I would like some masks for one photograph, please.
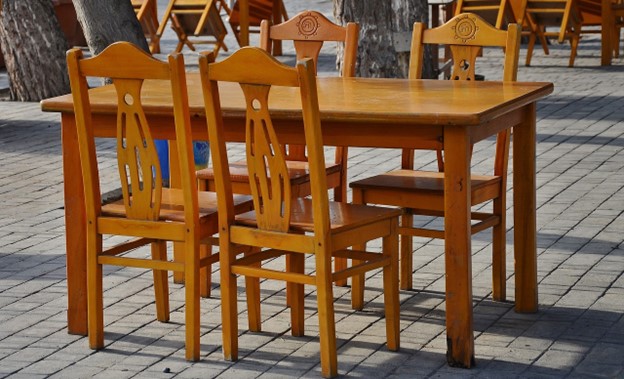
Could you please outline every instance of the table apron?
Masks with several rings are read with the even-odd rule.
[[[524,106],[498,117],[483,124],[474,126],[471,129],[470,133],[471,143],[473,144],[492,136],[502,131],[519,125],[523,120],[527,111],[525,106]]]
[[[345,122],[328,120],[322,121],[323,143],[329,146],[347,146],[389,148],[403,148],[432,149],[441,148],[443,137],[443,125],[419,125],[368,123],[355,121]],[[300,121],[286,120],[273,120],[275,129],[279,136],[281,143],[288,143],[305,144],[303,127]],[[174,140],[175,136],[173,125],[173,117],[168,115],[146,115],[151,128],[152,138]],[[93,122],[99,126],[95,132],[98,137],[107,138],[116,138],[116,116],[112,114],[93,114]],[[244,121],[238,117],[234,119],[225,119],[226,140],[233,142],[244,142],[245,138],[244,129]],[[191,118],[193,138],[197,140],[208,140],[207,127],[205,118],[198,116]]]
[[[327,120],[322,121],[323,141],[325,145],[339,146],[394,148],[436,149],[442,146],[444,125],[419,125],[368,123],[354,121],[350,122]],[[509,112],[494,119],[479,125],[473,125],[470,129],[470,137],[473,144],[494,135],[503,130],[516,126],[522,122],[526,110],[526,106]],[[303,129],[300,121],[286,120],[274,120],[274,125],[282,143],[305,144]],[[175,140],[173,117],[168,115],[147,115],[152,131],[152,137],[156,139],[162,139]],[[96,133],[97,137],[110,138],[116,138],[116,114],[93,114],[93,120],[98,126]],[[226,124],[226,140],[234,142],[244,142],[244,121],[238,118],[223,120]],[[208,140],[205,117],[196,116],[191,118],[193,134],[193,138],[197,140]]]

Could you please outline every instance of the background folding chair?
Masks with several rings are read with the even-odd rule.
[[[170,0],[158,29],[157,37],[161,38],[167,23],[170,19],[172,28],[176,33],[179,41],[176,47],[175,51],[180,53],[185,45],[195,52],[195,44],[209,44],[214,46],[213,51],[217,54],[222,47],[227,52],[227,47],[224,42],[227,31],[217,8],[217,0]]]
[[[444,214],[444,172],[414,170],[414,150],[403,150],[402,169],[375,176],[350,183],[353,193],[353,204],[382,204],[400,207],[404,210],[399,231],[401,238],[401,289],[411,289],[413,268],[412,255],[412,236],[444,239],[444,230],[434,230],[422,227],[414,227],[413,215],[452,217]],[[414,23],[410,64],[410,78],[421,79],[424,44],[442,44],[450,47],[454,63],[451,78],[455,80],[474,80],[476,59],[479,49],[488,46],[504,47],[505,53],[503,81],[516,81],[520,40],[520,27],[511,23],[506,31],[496,29],[474,14],[459,14],[440,27],[427,30],[422,23]],[[493,275],[493,299],[503,301],[506,295],[506,251],[506,190],[507,168],[510,136],[507,129],[497,135],[493,175],[471,175],[472,206],[493,201],[492,212],[472,212],[472,219],[478,221],[472,225],[472,234],[493,227],[492,267]],[[362,293],[353,290],[353,297],[362,297]]]
[[[572,67],[576,56],[581,30],[581,17],[577,7],[575,0],[524,0],[521,15],[524,17],[530,17],[532,21],[536,24],[537,28],[543,31],[543,35],[547,37],[556,37],[560,44],[569,39],[571,46],[571,50],[569,62],[569,66]],[[529,40],[525,65],[530,66],[534,46],[536,38],[536,34],[531,34]],[[519,18],[519,23],[523,20]]]
[[[549,55],[548,43],[543,30],[536,25],[531,16],[525,17],[519,17],[522,5],[520,1],[500,0],[459,0],[455,9],[455,16],[464,13],[470,13],[477,14],[487,22],[499,29],[506,29],[507,25],[511,23],[518,23],[518,19],[522,19],[522,35],[535,38],[539,40],[545,54]]]
[[[592,33],[601,33],[602,21],[602,1],[598,0],[578,0],[577,4],[582,20],[582,25],[581,34]],[[617,58],[619,55],[619,49],[621,29],[624,25],[624,1],[620,0],[612,0],[610,9],[612,19],[611,23],[613,27],[611,34],[611,40],[613,44],[613,56]]]
[[[315,67],[311,58],[299,63],[295,69],[280,63],[262,49],[244,47],[222,62],[209,64],[214,55],[200,57],[200,66],[218,198],[222,311],[223,351],[226,359],[237,360],[238,353],[237,275],[286,281],[291,291],[291,330],[293,335],[300,336],[304,334],[304,285],[315,285],[318,311],[321,366],[323,377],[337,376],[337,361],[333,288],[332,282],[382,267],[387,346],[391,350],[399,349],[399,310],[397,260],[398,241],[396,231],[400,211],[396,209],[328,202],[324,153],[316,87]],[[231,211],[232,185],[218,87],[219,82],[240,82],[247,106],[246,137],[247,166],[252,178],[251,187],[256,211],[236,216]],[[308,151],[312,192],[310,198],[292,198],[290,181],[277,179],[287,177],[286,157],[271,119],[268,104],[269,91],[274,91],[276,87],[295,87],[287,93],[301,98],[305,138]],[[347,250],[349,246],[382,237],[382,253]],[[330,262],[335,255],[354,259],[360,263],[346,270],[334,271]],[[285,271],[262,264],[284,255],[290,256],[291,266]],[[232,251],[240,245],[265,249],[255,254],[239,259]],[[256,319],[252,330],[260,331],[260,302],[250,309],[250,318]],[[315,261],[312,269],[305,270],[305,256]]]
[[[169,320],[169,299],[167,271],[183,272],[185,281],[185,322],[186,360],[199,360],[200,316],[199,290],[200,268],[210,265],[211,257],[200,257],[199,243],[217,233],[216,193],[197,192],[192,151],[192,139],[186,85],[184,61],[182,55],[170,56],[168,63],[159,61],[130,43],[120,42],[112,45],[93,58],[84,59],[80,49],[71,49],[67,57],[69,74],[75,111],[84,189],[87,227],[87,285],[89,346],[95,350],[104,347],[103,316],[103,264],[153,270],[157,320],[165,322]],[[111,78],[118,94],[117,158],[122,199],[102,206],[97,157],[87,77]],[[160,165],[150,128],[141,105],[141,89],[146,79],[170,81],[175,115],[175,130],[182,189],[163,188]],[[184,262],[168,261],[166,241],[184,242]],[[249,196],[237,196],[231,200],[238,212],[252,209]],[[105,235],[125,236],[128,241],[104,248],[103,241]],[[132,249],[151,244],[151,257],[145,258],[140,254],[131,254]]]
[[[249,8],[249,33],[258,33],[262,20],[269,20],[274,24],[278,24],[289,19],[283,0],[248,0]],[[240,18],[239,1],[237,0],[234,3],[229,14],[229,22],[238,43],[241,47],[240,28]],[[279,41],[273,47],[272,53],[277,56],[282,55],[282,47]]]
[[[156,0],[132,0],[132,4],[138,19],[141,25],[147,40],[148,40],[150,51],[153,54],[160,53],[160,45],[159,40],[156,36],[158,28],[157,4]]]
[[[458,15],[462,13],[471,13],[479,15],[483,19],[498,29],[504,29],[509,23],[513,23],[516,21],[509,0],[458,0],[455,10],[455,15]]]

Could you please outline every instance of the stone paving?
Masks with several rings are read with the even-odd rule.
[[[401,352],[389,352],[384,345],[384,329],[379,272],[367,280],[365,311],[351,311],[349,288],[336,288],[339,373],[347,377],[410,378],[620,378],[624,375],[624,59],[618,58],[611,67],[599,67],[599,37],[583,36],[575,68],[567,68],[569,46],[552,43],[550,57],[537,48],[531,68],[520,64],[518,80],[555,82],[555,93],[538,103],[537,170],[539,311],[534,314],[516,314],[513,309],[514,292],[512,196],[508,196],[508,303],[491,301],[489,233],[481,233],[473,237],[473,281],[476,367],[469,370],[447,367],[445,356],[443,244],[439,241],[419,240],[414,244],[414,291],[401,291]],[[306,300],[307,337],[296,338],[289,336],[289,316],[284,307],[284,291],[281,283],[263,282],[263,333],[247,332],[243,295],[241,299],[239,362],[226,362],[221,357],[218,283],[213,283],[213,297],[202,300],[201,361],[194,363],[184,361],[183,324],[183,287],[171,284],[172,322],[165,324],[155,322],[150,273],[132,269],[106,269],[105,284],[106,349],[96,352],[89,350],[86,338],[67,334],[63,186],[59,116],[41,112],[38,104],[3,101],[0,105],[0,331],[0,378],[193,378],[320,377],[315,292],[309,289]],[[398,151],[378,149],[350,149],[349,161],[351,180],[398,167]],[[502,51],[486,51],[478,67],[488,80],[499,77]],[[493,151],[493,141],[485,141],[474,148],[473,170],[485,169]],[[291,15],[304,7],[317,8],[331,16],[331,1],[285,1]],[[323,53],[321,73],[333,70],[332,48]],[[434,168],[432,154],[418,154],[417,166]],[[174,35],[168,32],[162,49],[167,54],[175,44]],[[112,175],[103,179],[104,189],[114,189]],[[102,141],[99,146],[105,151],[113,148],[111,141]],[[226,42],[232,50],[236,46],[230,33]],[[192,70],[195,56],[186,52]],[[285,59],[292,61],[292,50],[287,49]],[[101,163],[111,166],[110,154]],[[159,0],[160,15],[165,3]],[[521,63],[526,51],[523,45]]]

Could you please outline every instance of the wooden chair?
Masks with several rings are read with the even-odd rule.
[[[274,24],[278,24],[289,19],[286,9],[282,0],[248,0],[249,12],[249,33],[260,33],[259,27],[263,20],[269,20]],[[240,35],[240,10],[239,1],[235,1],[229,13],[229,22],[238,43],[242,47]],[[274,55],[281,55],[281,43],[276,43],[273,52]]]
[[[603,22],[602,0],[578,0],[577,4],[582,21],[581,34],[592,33],[600,33]],[[611,22],[612,27],[611,34],[611,38],[613,49],[613,56],[617,58],[619,55],[619,51],[621,28],[624,27],[624,1],[620,0],[612,0],[610,9],[612,21]]]
[[[458,15],[462,13],[471,13],[479,15],[483,19],[498,29],[503,29],[510,23],[516,22],[509,0],[458,0],[455,10],[455,15]]]
[[[518,16],[520,11],[521,3],[517,1],[509,0],[458,0],[455,10],[455,16],[464,13],[471,13],[476,14],[498,29],[505,29],[509,23],[517,23]],[[535,24],[530,17],[525,17],[523,24],[523,35],[527,35],[536,34],[540,41],[544,49],[545,54],[549,54],[546,40],[541,29],[537,28]]]
[[[299,61],[295,69],[280,63],[262,49],[244,47],[222,62],[212,63],[214,54],[200,56],[200,67],[218,198],[223,346],[225,359],[236,360],[238,355],[238,323],[236,275],[241,275],[286,281],[290,296],[292,335],[304,335],[304,285],[315,285],[318,310],[321,366],[323,376],[329,377],[337,375],[337,359],[332,282],[371,270],[383,268],[383,286],[388,350],[399,349],[398,240],[396,232],[400,211],[396,209],[329,202],[313,59]],[[275,179],[287,176],[286,156],[273,125],[268,108],[268,92],[275,86],[292,87],[292,96],[301,97],[305,140],[308,151],[312,198],[293,198],[291,181]],[[239,82],[247,105],[246,140],[247,168],[255,180],[250,183],[256,211],[234,216],[231,199],[233,182],[227,155],[219,93],[220,82]],[[349,246],[382,237],[382,253],[347,250]],[[332,255],[355,259],[359,264],[346,270],[332,271]],[[240,245],[262,248],[261,252],[239,259],[231,252]],[[262,266],[263,262],[286,255],[288,270],[279,271],[271,266]],[[254,320],[253,330],[260,330],[260,302],[248,312]],[[306,256],[314,260],[314,268],[307,273],[304,266]]]
[[[476,14],[498,29],[505,29],[509,23],[517,23],[518,17],[521,11],[521,2],[511,0],[458,0],[455,10],[455,15],[463,13],[471,13]],[[530,16],[524,18],[522,25],[523,29],[522,34],[531,37],[532,35],[538,39],[546,55],[549,54],[548,44],[541,28],[538,27]]]
[[[153,54],[160,53],[160,47],[159,38],[156,37],[158,29],[157,5],[156,0],[132,0],[132,4],[138,19],[142,27],[147,40],[148,40],[150,51]]]
[[[190,118],[188,109],[184,62],[182,55],[170,56],[168,62],[160,62],[130,43],[120,42],[112,45],[93,58],[84,59],[80,49],[71,49],[67,57],[68,67],[76,119],[84,188],[87,228],[88,328],[90,348],[97,349],[104,347],[103,318],[103,265],[113,265],[148,269],[153,270],[156,299],[157,320],[165,322],[169,320],[167,270],[184,272],[185,292],[186,359],[198,360],[200,351],[200,311],[199,294],[200,267],[206,267],[214,257],[199,257],[199,243],[217,232],[216,193],[198,193],[193,163]],[[91,113],[87,77],[111,78],[118,94],[117,157],[123,198],[102,206],[95,139],[93,131],[94,117]],[[171,81],[175,114],[176,144],[180,153],[178,159],[180,165],[181,189],[163,188],[160,166],[150,128],[141,105],[141,87],[146,79]],[[167,259],[166,241],[184,242],[184,263],[172,262]],[[237,196],[233,201],[235,209],[242,212],[253,208],[249,196]],[[104,234],[128,237],[129,241],[104,248],[103,243]],[[125,254],[143,245],[151,245],[151,259]]]
[[[310,57],[316,65],[322,44],[329,41],[344,42],[343,52],[344,56],[342,73],[343,77],[353,77],[355,73],[355,64],[357,55],[358,37],[358,25],[354,23],[349,23],[344,27],[335,24],[320,13],[315,11],[303,11],[286,22],[272,26],[269,20],[262,20],[260,34],[261,47],[269,53],[275,43],[285,40],[293,40],[298,60]],[[305,146],[289,144],[283,146],[286,153],[286,163],[291,184],[291,193],[294,198],[307,196],[311,194],[309,165]],[[334,201],[346,201],[347,187],[347,169],[348,149],[344,147],[337,147],[335,153],[335,161],[326,163],[327,186],[334,189]],[[230,167],[234,193],[251,194],[248,172],[246,162],[233,162]],[[197,172],[200,190],[207,190],[214,191],[214,170],[210,167]],[[313,34],[303,28],[312,24]],[[339,267],[347,267],[345,262],[337,260]],[[343,281],[340,285],[347,285]]]
[[[213,51],[217,54],[222,47],[226,52],[228,49],[224,42],[227,31],[217,8],[217,0],[170,0],[158,29],[157,36],[160,39],[169,20],[171,20],[171,27],[176,33],[179,41],[174,52],[181,52],[185,45],[195,52],[195,44],[208,44],[213,45]]]
[[[268,20],[263,20],[261,28],[261,46],[265,51],[270,52],[274,41],[293,40],[298,60],[305,58],[311,58],[315,64],[324,41],[330,41],[344,42],[344,67],[342,71],[343,76],[348,77],[354,76],[357,51],[358,29],[357,24],[349,23],[344,27],[334,24],[320,13],[313,11],[304,11],[284,23],[272,26]],[[283,145],[286,156],[286,161],[293,197],[305,197],[311,193],[309,164],[305,146],[291,145]],[[334,201],[346,201],[346,183],[347,149],[342,147],[337,147],[335,157],[335,162],[326,164],[326,171],[328,188],[334,188]],[[233,162],[230,166],[234,193],[251,194],[251,189],[246,162]],[[213,191],[215,187],[215,178],[213,168],[208,168],[197,172],[200,189]],[[314,23],[315,33],[311,34],[299,28],[308,20]]]
[[[521,15],[523,17],[531,18],[546,37],[556,37],[559,43],[563,43],[566,40],[570,40],[571,48],[569,67],[573,67],[580,37],[581,27],[581,18],[575,0],[523,0]],[[534,46],[536,38],[536,34],[531,34],[529,40],[525,65],[530,66]],[[525,19],[518,19],[519,23]]]
[[[353,202],[357,204],[381,204],[401,207],[404,211],[399,230],[401,237],[401,289],[412,289],[412,235],[430,238],[444,238],[444,231],[413,227],[413,215],[420,215],[444,217],[444,172],[414,170],[414,150],[403,150],[402,169],[375,176],[350,183],[353,193]],[[422,23],[414,23],[409,77],[413,79],[420,79],[422,70],[424,44],[440,44],[449,45],[454,59],[452,80],[474,80],[474,71],[477,54],[480,48],[487,46],[496,46],[505,48],[503,81],[516,81],[520,38],[520,27],[516,24],[509,24],[507,31],[497,30],[476,15],[468,14],[459,14],[438,28],[426,30]],[[489,175],[472,175],[470,184],[472,205],[493,201],[493,211],[489,213],[481,212],[472,212],[472,218],[477,221],[472,227],[473,234],[490,227],[493,227],[493,297],[497,300],[504,300],[506,295],[505,250],[506,222],[505,224],[507,166],[510,136],[506,130],[497,135],[496,148],[494,160],[494,173]],[[362,294],[354,290],[353,296],[361,298]]]

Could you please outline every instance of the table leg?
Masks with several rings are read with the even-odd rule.
[[[611,13],[611,0],[602,0],[601,5],[601,65],[606,66],[611,65],[612,56],[613,52],[613,17]]]
[[[240,34],[239,38],[241,47],[248,46],[249,44],[249,4],[248,0],[239,0],[239,22]]]
[[[181,188],[181,182],[179,164],[178,151],[177,144],[173,141],[169,141],[170,188]],[[174,260],[175,262],[184,263],[184,244],[181,242],[173,242],[173,248]],[[177,271],[173,273],[173,279],[174,283],[183,284],[184,282],[184,273]]]
[[[473,315],[472,298],[471,241],[470,212],[470,165],[471,145],[467,126],[444,127],[445,165],[444,185],[445,189],[445,256],[446,278],[446,317],[447,339],[447,360],[450,366],[470,368],[475,364],[474,357]]]
[[[515,311],[520,312],[536,312],[538,307],[537,276],[536,210],[536,106],[534,102],[525,107],[524,116],[524,121],[513,129],[513,187],[514,209],[514,247],[515,269]]]
[[[62,127],[61,131],[64,185],[64,196],[66,239],[66,259],[68,303],[68,332],[72,334],[87,335],[88,330],[87,323],[87,289],[86,266],[86,215],[81,168],[75,120],[73,114],[63,113],[62,118]]]

